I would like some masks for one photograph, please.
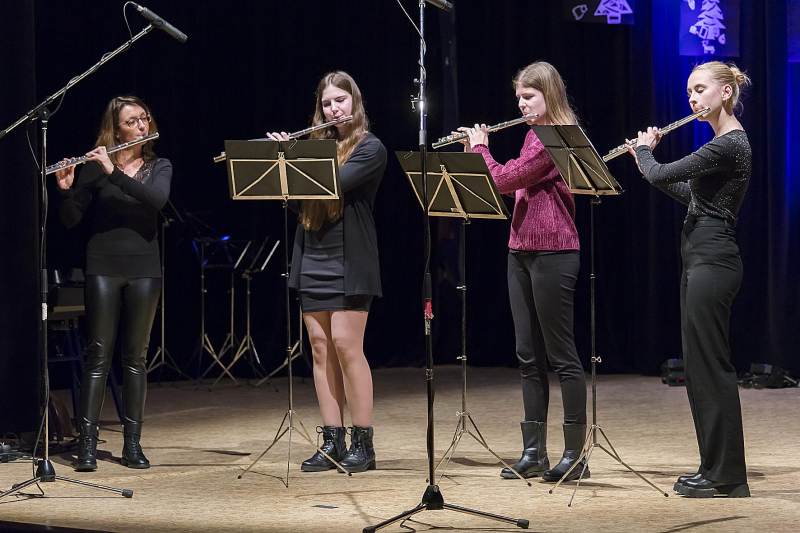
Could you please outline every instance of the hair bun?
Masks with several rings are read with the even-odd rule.
[[[745,85],[750,83],[750,78],[745,74],[736,66],[733,64],[729,64],[729,67],[734,78],[734,80],[737,86]]]

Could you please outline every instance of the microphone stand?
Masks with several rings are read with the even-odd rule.
[[[449,510],[478,516],[515,525],[523,529],[528,529],[529,520],[505,517],[445,503],[444,499],[439,487],[435,482],[434,447],[434,377],[431,322],[433,318],[432,307],[432,294],[430,268],[430,259],[431,241],[427,174],[427,111],[425,91],[426,84],[424,26],[425,0],[419,0],[419,24],[420,42],[419,53],[420,77],[414,81],[419,88],[418,96],[412,96],[412,108],[419,104],[420,119],[419,142],[422,184],[424,203],[423,223],[424,241],[424,258],[423,305],[426,361],[427,403],[427,437],[428,483],[421,502],[414,508],[403,512],[376,525],[364,527],[363,533],[370,533],[426,510]]]
[[[48,280],[46,266],[46,222],[48,207],[48,199],[46,187],[47,147],[47,131],[51,113],[48,106],[72,87],[98,69],[115,56],[131,47],[134,42],[154,29],[151,24],[114,51],[103,56],[100,61],[82,74],[70,80],[65,86],[32,109],[10,126],[0,132],[0,139],[16,127],[26,121],[39,119],[42,143],[41,150],[41,159],[39,167],[42,192],[42,202],[40,218],[39,259],[39,272],[41,319],[39,327],[39,355],[42,366],[44,389],[43,423],[44,435],[44,458],[38,461],[34,459],[36,466],[34,476],[26,481],[13,485],[11,489],[0,493],[0,499],[36,483],[42,495],[44,493],[38,483],[62,481],[118,493],[129,499],[134,495],[131,489],[119,489],[57,476],[52,463],[49,458],[49,375],[47,357],[48,353],[47,330],[47,312]]]

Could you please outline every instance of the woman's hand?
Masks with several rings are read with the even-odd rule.
[[[646,132],[639,131],[638,134],[637,146],[649,146],[653,150],[657,145],[660,142],[661,136],[657,127],[648,127]]]
[[[269,139],[276,141],[286,141],[290,140],[288,134],[285,132],[279,132],[281,133],[273,132],[267,132],[266,134]]]
[[[489,137],[488,126],[485,124],[476,124],[471,128],[459,128],[460,130],[464,130],[468,134],[469,144],[472,146],[482,144],[488,147]]]
[[[107,151],[105,146],[100,146],[87,153],[86,156],[89,160],[98,162],[106,174],[109,175],[114,171],[114,165],[111,161],[108,156]]]
[[[456,141],[460,143],[464,146],[464,152],[471,153],[471,144],[468,136],[465,137]],[[459,127],[457,131],[451,131],[451,135],[457,135],[462,134],[467,131],[468,128],[463,127]]]
[[[638,158],[635,150],[635,146],[631,145],[632,141],[628,139],[625,139],[625,143],[627,146],[627,151],[633,156],[639,170],[643,173],[640,166],[639,167]]]
[[[63,190],[68,190],[72,185],[74,181],[75,165],[70,167],[61,169],[55,172],[56,176],[57,183],[59,188]],[[67,162],[71,160],[66,158],[60,162]]]

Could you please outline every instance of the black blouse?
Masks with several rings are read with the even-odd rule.
[[[340,190],[344,195],[345,205],[342,219],[344,227],[344,279],[346,296],[363,295],[382,296],[376,231],[372,211],[377,191],[384,174],[387,162],[387,152],[381,141],[370,132],[365,137],[352,153],[346,162],[339,168]],[[305,231],[301,224],[297,226],[292,258],[292,267],[289,281],[291,288],[300,289],[300,270],[304,253]]]
[[[649,146],[639,146],[636,150],[638,162],[646,180],[688,207],[688,216],[709,216],[728,221],[735,226],[739,209],[750,181],[752,160],[752,154],[747,135],[743,130],[733,130],[711,140],[692,154],[672,163],[666,164],[657,163]]]
[[[161,277],[157,230],[157,213],[166,203],[170,192],[172,165],[168,159],[159,158],[144,164],[133,178],[116,169],[108,176],[97,162],[87,162],[70,190],[59,190],[61,198],[60,217],[63,224],[69,228],[76,226],[88,211],[92,221],[92,233],[87,248],[87,275],[138,277]]]

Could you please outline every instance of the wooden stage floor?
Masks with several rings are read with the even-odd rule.
[[[179,382],[177,387],[150,385],[142,445],[153,466],[148,470],[130,470],[118,464],[122,439],[110,396],[104,408],[98,472],[73,473],[69,453],[52,457],[58,475],[135,491],[132,499],[62,482],[42,484],[46,496],[35,498],[36,488],[0,500],[0,531],[230,532],[357,532],[418,504],[427,485],[425,369],[404,368],[375,370],[375,442],[378,470],[348,477],[335,472],[301,473],[298,465],[314,450],[295,433],[292,444],[289,485],[286,489],[287,441],[285,437],[241,480],[236,477],[264,450],[276,432],[287,407],[285,378],[274,382],[282,389],[235,387],[227,380],[212,392]],[[440,484],[445,502],[531,521],[529,531],[690,532],[800,531],[800,389],[741,390],[751,499],[688,499],[671,492],[676,476],[695,471],[699,460],[685,389],[664,386],[657,377],[607,375],[598,377],[598,421],[622,459],[671,495],[667,499],[598,449],[590,461],[591,477],[578,490],[572,507],[567,506],[574,484],[565,485],[549,495],[552,485],[533,479],[531,488],[518,480],[500,479],[498,462],[470,437],[465,435]],[[514,462],[522,449],[519,428],[522,410],[517,370],[502,368],[470,368],[467,408],[490,446],[504,459]],[[451,442],[460,408],[460,367],[436,368],[436,451],[440,455]],[[451,511],[426,511],[381,531],[518,531],[514,526]],[[312,381],[295,381],[295,412],[312,434],[319,418]],[[553,375],[548,449],[554,463],[562,450],[560,391]],[[0,491],[31,476],[31,462],[16,461],[0,465]],[[68,392],[57,394],[69,404]]]

